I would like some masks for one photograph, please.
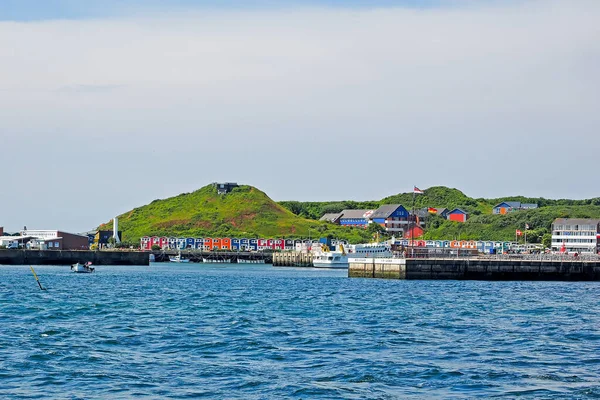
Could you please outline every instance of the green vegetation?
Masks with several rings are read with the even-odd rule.
[[[270,199],[265,193],[251,186],[241,186],[224,195],[218,195],[215,187],[209,185],[191,193],[187,193],[163,200],[156,200],[145,206],[137,208],[119,216],[119,228],[122,232],[123,239],[130,243],[138,243],[141,236],[214,237],[283,237],[287,238],[308,237],[328,237],[344,239],[354,242],[367,241],[369,234],[363,230],[354,228],[349,229],[326,223],[300,217]],[[112,230],[112,223],[108,222],[97,229]]]
[[[279,237],[288,238],[325,237],[345,239],[353,243],[369,241],[376,233],[382,238],[386,237],[380,226],[373,224],[367,230],[344,227],[317,221],[323,214],[339,212],[345,209],[375,209],[384,204],[402,204],[408,209],[412,207],[413,193],[403,193],[387,197],[381,200],[361,202],[353,201],[315,202],[283,201],[275,204],[264,192],[249,186],[241,186],[226,195],[218,195],[214,186],[210,185],[193,192],[162,200],[157,200],[119,216],[121,228],[126,245],[137,244],[141,236],[232,237]],[[549,245],[551,224],[555,218],[600,218],[600,198],[584,200],[555,200],[540,198],[510,197],[494,199],[473,199],[458,190],[444,187],[433,187],[426,190],[424,195],[414,196],[416,208],[460,208],[470,214],[470,219],[465,223],[452,222],[434,214],[427,216],[424,239],[459,239],[514,240],[516,229],[524,230],[527,223],[531,228],[527,232],[529,242],[542,242]],[[503,201],[516,201],[539,204],[539,209],[517,211],[504,215],[492,215],[492,207]],[[108,222],[98,228],[110,230],[112,226]]]
[[[531,229],[527,231],[528,242],[540,242],[547,243],[549,248],[551,224],[557,218],[600,218],[600,198],[581,200],[556,200],[541,198],[528,198],[520,196],[491,199],[475,199],[467,196],[459,190],[445,187],[432,187],[424,191],[425,195],[415,195],[414,200],[416,209],[429,207],[454,209],[459,208],[470,214],[470,219],[465,223],[449,221],[434,214],[427,216],[424,239],[452,239],[477,240],[481,239],[510,241],[515,239],[516,229],[524,230],[527,223]],[[280,202],[296,213],[307,215],[321,215],[326,212],[331,212],[350,202]],[[362,202],[357,208],[367,208],[374,209],[384,204],[402,204],[409,210],[413,205],[413,193],[400,193],[375,202]],[[538,204],[540,208],[531,210],[522,210],[503,215],[492,215],[492,207],[504,201],[515,201]]]
[[[527,231],[528,242],[540,243],[545,236],[549,240],[552,222],[557,218],[600,218],[600,206],[548,206],[535,209],[518,211],[503,215],[494,215],[490,214],[473,216],[465,223],[459,223],[442,219],[441,223],[426,230],[424,239],[465,239],[514,240],[516,229],[524,231],[527,223],[531,229]]]
[[[354,201],[315,202],[283,201],[278,204],[297,215],[305,218],[317,220],[327,213],[338,213],[345,209],[374,209],[378,208],[381,202],[377,201],[360,202]]]

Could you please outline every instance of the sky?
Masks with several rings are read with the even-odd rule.
[[[212,182],[235,182],[256,186],[276,201],[377,200],[393,194],[440,185],[457,188],[472,197],[524,196],[580,199],[600,196],[597,168],[600,145],[600,2],[595,0],[367,1],[311,1],[87,0],[0,0],[0,160],[3,170],[0,197],[0,225],[9,231],[21,229],[59,229],[72,232],[88,231],[118,215],[157,199],[193,191]]]

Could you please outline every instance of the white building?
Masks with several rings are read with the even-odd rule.
[[[552,239],[551,248],[555,251],[560,251],[563,247],[567,252],[588,253],[598,253],[600,250],[600,219],[580,219],[560,218],[555,220],[552,226]]]

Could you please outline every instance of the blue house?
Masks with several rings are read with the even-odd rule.
[[[232,238],[231,241],[231,250],[239,251],[240,249],[240,239],[236,238]]]
[[[371,214],[370,219],[373,223],[377,223],[386,229],[387,232],[403,234],[406,228],[409,226],[410,214],[401,204],[393,204],[391,205],[383,205]]]
[[[186,241],[186,248],[195,248],[195,244],[196,242],[195,238],[187,238]]]

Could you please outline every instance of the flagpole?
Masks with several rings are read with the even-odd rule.
[[[411,258],[415,257],[414,256],[414,231],[415,227],[413,224],[411,231]],[[413,185],[412,213],[412,216],[414,220],[415,214],[415,189],[413,188],[417,187]]]

